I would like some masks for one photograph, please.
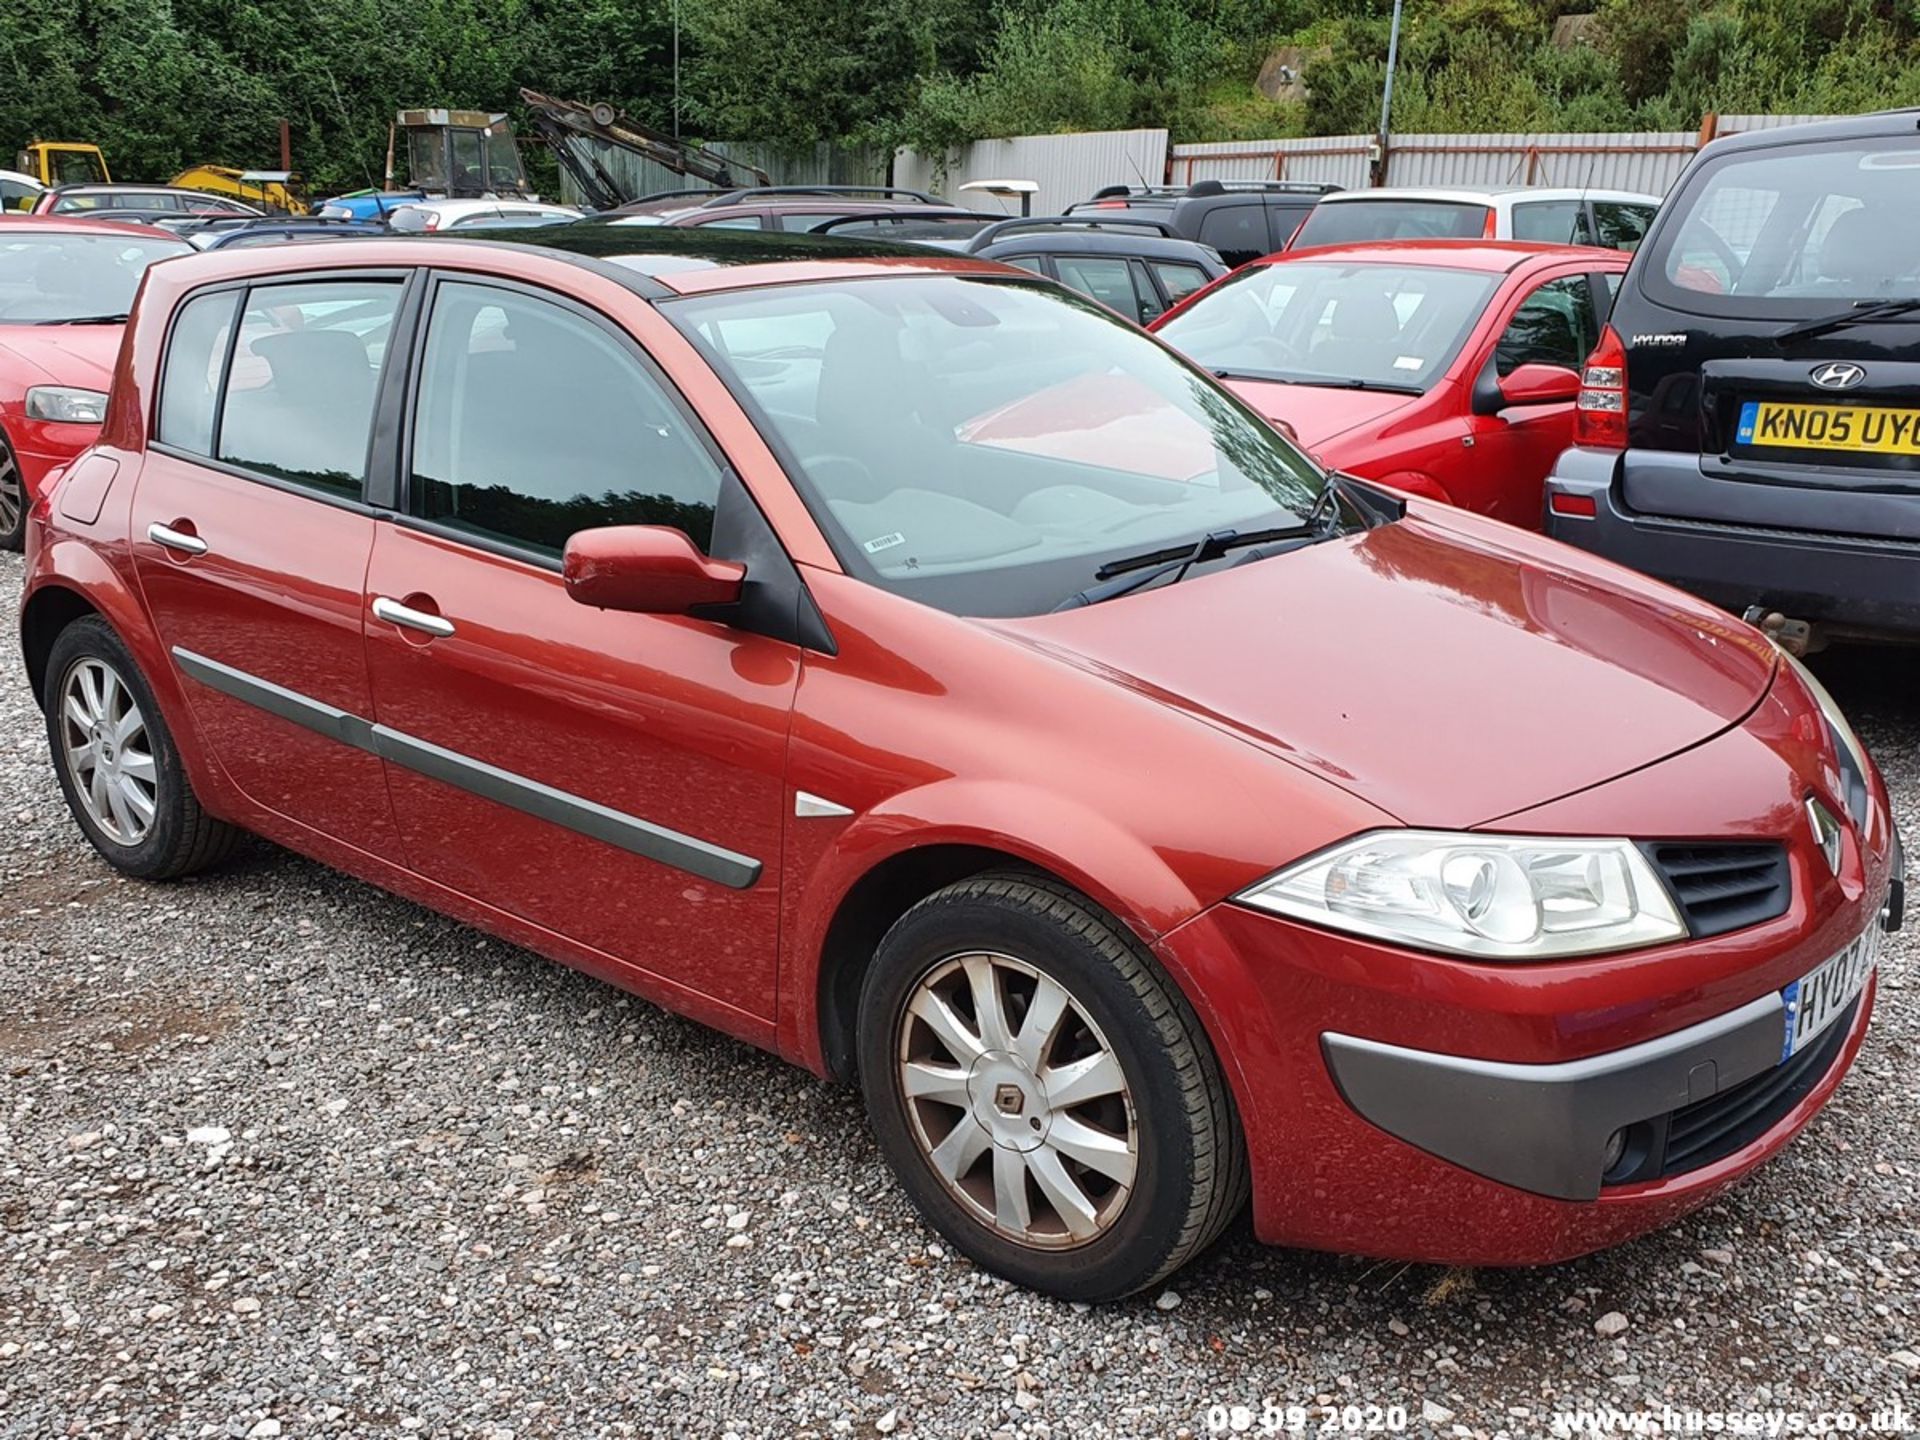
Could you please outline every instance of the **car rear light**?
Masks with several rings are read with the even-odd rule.
[[[1483,228],[1483,237],[1489,239],[1498,238],[1498,214],[1494,208],[1488,206]]]
[[[1579,445],[1625,450],[1627,442],[1626,411],[1626,355],[1620,337],[1610,324],[1603,328],[1598,344],[1587,359],[1582,375],[1582,386],[1577,399],[1574,424],[1574,442]]]
[[[1551,512],[1558,515],[1581,518],[1594,518],[1598,514],[1594,496],[1584,494],[1554,493],[1549,497],[1549,507]]]
[[[437,213],[429,212],[423,218],[423,230],[432,231],[437,229],[440,223],[440,217]]]

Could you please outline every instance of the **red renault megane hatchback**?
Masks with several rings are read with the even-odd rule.
[[[82,832],[122,872],[160,880],[208,865],[244,827],[863,1088],[883,1153],[932,1225],[987,1268],[1058,1295],[1101,1300],[1155,1283],[1208,1244],[1248,1200],[1265,1241],[1451,1262],[1542,1263],[1620,1241],[1699,1206],[1780,1149],[1834,1093],[1868,1030],[1878,936],[1900,918],[1900,871],[1885,787],[1841,712],[1797,662],[1703,603],[1536,535],[1321,471],[1205,372],[1082,296],[992,262],[800,238],[586,226],[491,241],[401,240],[201,254],[149,272],[98,443],[34,507],[22,635],[63,791]]]
[[[119,346],[126,314],[145,268],[158,259],[192,252],[188,243],[152,229],[85,220],[0,218],[0,550],[21,548],[27,508],[46,475],[94,442],[104,410],[108,377]]]
[[[1274,255],[1237,270],[1155,321],[1151,328],[1284,427],[1325,466],[1535,529],[1542,528],[1545,478],[1571,438],[1582,367],[1598,336],[1630,256],[1613,250],[1519,242],[1406,241],[1323,247]]]

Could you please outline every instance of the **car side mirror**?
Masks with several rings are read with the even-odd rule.
[[[1581,377],[1577,371],[1563,366],[1540,363],[1524,363],[1497,382],[1505,406],[1522,406],[1576,401],[1581,385]]]
[[[562,576],[568,593],[575,602],[604,609],[651,614],[686,614],[703,607],[735,603],[740,599],[746,574],[745,565],[706,557],[683,531],[665,526],[608,526],[579,531],[569,538],[563,553]]]

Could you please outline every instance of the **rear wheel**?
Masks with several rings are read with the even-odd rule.
[[[114,630],[99,617],[77,619],[57,636],[49,655],[43,703],[56,772],[68,805],[89,841],[117,869],[136,877],[159,879],[181,876],[215,863],[231,850],[239,832],[205,812],[194,794],[164,720],[143,675]]]
[[[1123,929],[1071,889],[1041,877],[996,873],[960,882],[917,904],[884,937],[862,992],[859,1044],[863,1085],[872,1122],[892,1168],[929,1221],[961,1251],[1008,1279],[1068,1299],[1105,1301],[1154,1284],[1208,1245],[1246,1199],[1246,1161],[1227,1090],[1207,1040],[1184,998]]]
[[[27,504],[24,484],[16,458],[4,436],[0,436],[0,550],[19,550],[23,548]]]

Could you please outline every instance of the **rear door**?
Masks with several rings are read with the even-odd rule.
[[[1911,242],[1920,218],[1920,140],[1907,125],[1903,133],[1790,143],[1707,155],[1669,198],[1620,295],[1614,321],[1627,352],[1628,446],[1622,473],[1622,497],[1637,511],[1682,518],[1903,540],[1920,539],[1920,310],[1871,314],[1868,306],[1920,294],[1920,250]]]
[[[404,850],[413,870],[655,980],[641,987],[728,1029],[773,1016],[786,736],[800,659],[798,647],[710,619],[600,611],[573,601],[561,581],[560,556],[570,533],[602,524],[657,524],[680,528],[711,553],[749,561],[750,583],[767,574],[765,552],[746,553],[771,533],[691,410],[625,331],[603,316],[547,291],[464,275],[435,279],[412,383],[402,514],[379,526],[365,587],[368,667]]]
[[[345,740],[373,715],[364,651],[361,599],[375,525],[363,495],[389,343],[408,291],[403,272],[329,273],[208,290],[185,301],[172,318],[153,432],[133,497],[133,563],[156,629],[181,674],[198,725],[220,766],[249,799],[291,822],[390,859],[397,849],[381,762]]]

